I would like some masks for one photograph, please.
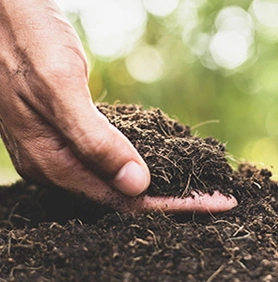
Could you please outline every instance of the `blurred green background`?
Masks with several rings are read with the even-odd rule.
[[[78,32],[86,51],[90,69],[89,85],[94,101],[102,102],[141,103],[145,108],[159,107],[170,116],[192,126],[193,133],[203,137],[212,136],[227,144],[229,160],[242,161],[247,160],[259,166],[267,167],[274,173],[274,178],[278,180],[278,10],[278,1],[264,0],[222,0],[207,1],[203,0],[130,0],[75,1],[61,0],[56,2],[66,14]],[[14,181],[16,176],[2,143],[0,144],[1,166],[0,182]],[[236,162],[231,162],[236,167]]]

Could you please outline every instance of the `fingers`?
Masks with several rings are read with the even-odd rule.
[[[193,191],[193,197],[182,198],[172,197],[155,197],[145,196],[130,203],[130,210],[139,211],[150,211],[148,210],[162,211],[168,213],[185,213],[189,212],[206,213],[215,213],[224,212],[229,210],[237,206],[237,200],[231,195],[227,197],[223,195],[217,190],[213,195],[205,194],[199,194]]]

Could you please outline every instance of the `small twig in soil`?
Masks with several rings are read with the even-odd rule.
[[[11,251],[11,232],[13,231],[10,231],[8,235],[8,239],[9,237],[8,242],[8,257],[10,257]]]
[[[10,278],[14,279],[14,271],[19,270],[38,270],[42,268],[43,268],[43,266],[37,267],[26,267],[25,265],[21,264],[20,264],[16,266],[11,269],[10,274],[9,273]]]
[[[192,175],[191,172],[188,176],[187,182],[186,186],[181,195],[180,198],[184,198],[182,197],[187,196],[189,195],[189,188],[191,180]]]
[[[230,238],[229,238],[225,241],[232,241],[245,239],[251,236],[251,234],[248,230],[248,233],[242,236]]]
[[[200,261],[201,269],[205,269],[205,259],[204,261],[205,256],[204,252],[203,252],[199,249],[193,244],[192,243],[192,248],[200,254],[200,258],[199,256]]]
[[[243,230],[244,230],[245,226],[244,228],[244,225],[243,225],[239,227],[238,230],[231,236],[233,237],[237,236],[237,234]],[[246,233],[251,233],[249,231]]]
[[[62,230],[66,229],[58,223],[57,222],[53,222],[49,227],[49,229],[53,229],[51,228],[55,227],[59,229],[64,229]]]
[[[13,218],[17,218],[22,220],[26,222],[31,222],[31,220],[27,218],[17,214],[13,214],[12,216]]]
[[[159,250],[158,250],[152,253],[148,260],[148,263],[150,263],[154,256],[158,255],[164,250],[161,249]]]
[[[154,242],[155,246],[158,248],[159,248],[156,236],[154,232],[152,230],[148,229],[147,228],[147,232],[148,232],[152,235]]]
[[[244,263],[239,260],[235,261],[246,271],[248,271],[248,268],[246,267]]]
[[[124,225],[124,223],[122,218],[119,212],[115,211],[115,212],[117,216],[120,220],[122,224],[123,227]]]
[[[205,281],[208,282],[212,282],[220,273],[224,269],[226,265],[224,264],[222,264],[210,277]]]
[[[218,120],[209,120],[202,122],[193,126],[191,126],[191,130],[194,130],[199,127],[205,125],[215,123],[220,123],[220,121]]]

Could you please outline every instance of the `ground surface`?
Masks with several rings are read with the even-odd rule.
[[[225,147],[212,138],[203,139],[191,136],[189,128],[169,119],[159,110],[144,111],[136,106],[122,106],[110,107],[102,105],[100,109],[132,142],[146,161],[152,174],[152,181],[147,193],[151,195],[175,195],[181,197],[188,196],[193,191],[203,191],[211,193],[217,189],[226,194],[233,194],[239,201],[239,206],[226,213],[215,215],[199,215],[194,213],[185,215],[166,215],[159,213],[150,213],[139,215],[123,215],[81,197],[59,189],[35,185],[21,181],[11,186],[0,189],[0,281],[140,281],[225,281],[229,282],[252,281],[278,281],[278,184],[270,180],[271,174],[267,169],[259,170],[247,164],[241,164],[236,171],[232,170],[225,157]]]

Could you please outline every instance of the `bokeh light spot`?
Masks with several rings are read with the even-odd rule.
[[[109,58],[118,57],[124,54],[128,49],[142,34],[142,27],[145,23],[146,19],[146,14],[141,1],[137,0],[130,1],[124,0],[119,0],[115,1],[109,0],[104,0],[100,1],[94,1],[94,8],[83,12],[82,17],[82,22],[89,37],[91,48],[93,53],[102,57]],[[141,32],[138,32],[140,28],[141,26]]]
[[[136,49],[132,53],[127,56],[126,61],[126,65],[128,70],[130,74],[135,80],[146,83],[150,83],[155,81],[161,78],[164,72],[165,65],[164,60],[161,54],[158,50],[153,47],[149,46],[143,46]]]
[[[241,8],[236,6],[231,6],[225,8],[221,10],[217,16],[215,21],[215,25],[217,32],[212,36],[211,41],[209,46],[210,52],[216,64],[221,67],[232,70],[235,69],[241,65],[248,59],[251,54],[251,47],[254,41],[253,34],[253,22],[251,16],[245,11]]]
[[[237,6],[228,6],[230,7],[223,8],[218,14],[215,21],[215,27],[219,30],[234,30],[239,31],[243,33],[247,36],[250,36],[252,41],[252,39],[254,26],[253,20],[249,13]]]
[[[169,15],[174,12],[174,11],[177,7],[179,3],[179,0],[143,0],[144,4],[147,11],[152,14],[159,17],[165,17]]]
[[[100,1],[96,0],[86,1],[85,0],[75,1],[75,4],[70,1],[58,0],[58,5],[64,10],[79,11],[81,17],[81,21],[88,37],[89,44],[93,54],[101,59],[110,61],[123,55],[126,55],[132,48],[137,40],[141,37],[145,30],[147,15],[146,11],[141,0],[104,0]]]
[[[258,24],[257,28],[262,31],[262,35],[272,41],[278,41],[278,1],[276,0],[275,1],[271,0],[254,0],[251,6],[250,11],[254,16],[256,19]]]
[[[246,61],[248,57],[248,53],[249,45],[243,36],[239,32],[235,31],[219,31],[212,37],[209,48],[213,58],[217,65],[224,68],[229,69],[234,69],[238,67]]]

